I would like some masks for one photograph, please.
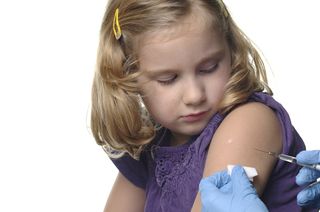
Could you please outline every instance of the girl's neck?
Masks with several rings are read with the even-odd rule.
[[[192,136],[188,136],[179,134],[175,134],[171,132],[170,141],[169,145],[172,146],[178,146],[183,145],[188,142],[191,137]]]

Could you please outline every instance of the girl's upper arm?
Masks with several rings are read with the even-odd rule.
[[[282,130],[280,122],[274,111],[264,104],[254,102],[256,103],[248,103],[238,107],[228,114],[219,127],[213,137],[209,148],[204,171],[204,176],[208,176],[217,171],[225,169],[228,164],[239,164],[243,166],[247,166],[256,168],[258,176],[254,178],[254,185],[259,195],[262,194],[266,184],[276,162],[276,158],[272,157],[265,153],[257,151],[257,149],[273,152],[280,153],[282,149]]]
[[[274,158],[265,153],[254,150],[257,149],[273,152],[280,153],[282,149],[282,130],[280,122],[274,111],[264,104],[255,102],[253,103],[247,103],[236,108],[227,115],[215,133],[209,147],[203,175],[205,177],[213,174],[213,173],[227,168],[227,165],[234,165],[238,164],[244,166],[255,167],[259,176],[254,177],[254,181],[253,183],[259,195],[261,196],[276,162],[276,158]],[[198,192],[192,211],[201,211],[201,202],[199,193]]]
[[[110,212],[114,211],[121,212],[125,212],[129,211],[136,212],[140,212],[144,211],[145,197],[145,192],[142,188],[138,187],[133,184],[128,180],[119,172],[112,189],[110,193],[105,207],[104,212]]]

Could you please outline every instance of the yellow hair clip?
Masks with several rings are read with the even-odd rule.
[[[113,24],[113,31],[116,39],[119,40],[122,34],[121,29],[119,22],[119,9],[117,8],[114,15]]]
[[[223,11],[223,15],[227,18],[228,16],[228,12],[225,5],[222,0],[218,0],[218,2],[220,6],[220,7]]]

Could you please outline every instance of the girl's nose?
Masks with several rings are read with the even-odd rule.
[[[198,105],[202,103],[206,100],[205,89],[205,88],[202,82],[201,81],[191,80],[184,86],[183,95],[183,103],[186,105]]]

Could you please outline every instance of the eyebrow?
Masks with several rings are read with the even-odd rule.
[[[145,74],[149,77],[156,77],[162,75],[168,75],[176,72],[179,70],[169,69],[160,69],[158,70],[143,70],[144,74]]]
[[[218,50],[210,53],[204,57],[200,59],[196,66],[197,69],[206,63],[213,59],[219,60],[221,58],[225,55],[225,49],[220,49]],[[160,75],[162,75],[171,74],[179,71],[180,70],[172,69],[160,69],[158,70],[143,70],[144,73],[148,75],[146,76],[152,77],[156,77]]]

